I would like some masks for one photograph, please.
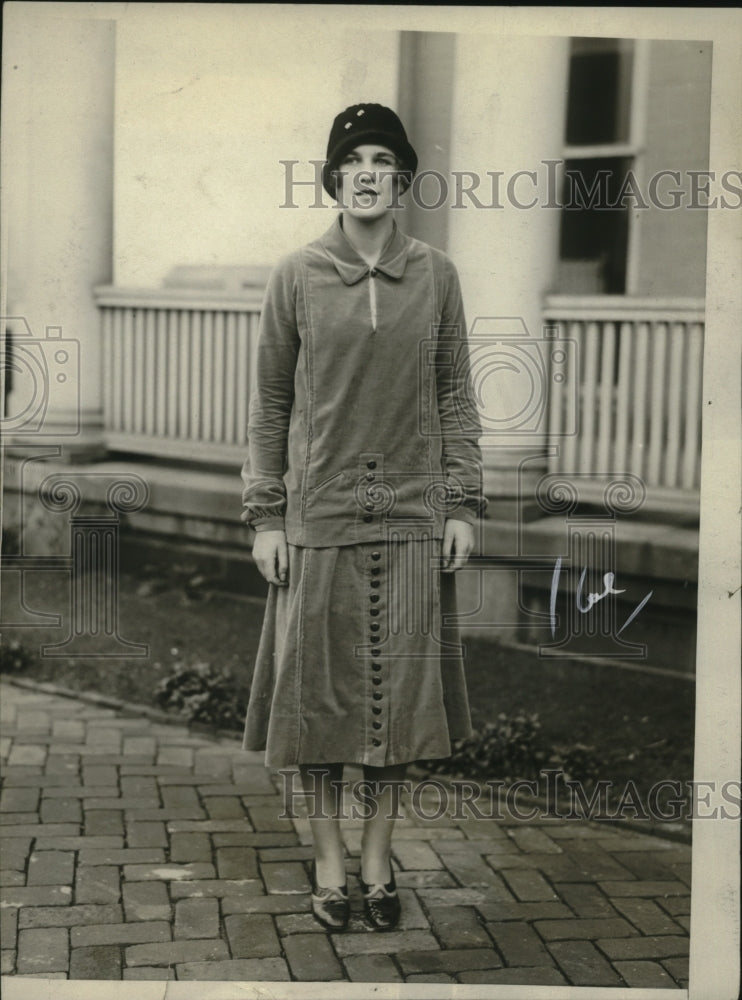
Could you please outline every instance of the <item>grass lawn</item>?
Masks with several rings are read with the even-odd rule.
[[[534,652],[468,639],[466,665],[474,727],[479,729],[502,713],[509,715],[520,712],[539,715],[541,740],[549,746],[568,747],[583,744],[598,763],[599,775],[619,784],[632,780],[642,793],[662,779],[684,782],[692,779],[694,686],[691,682],[598,663],[541,659]],[[67,629],[58,627],[4,627],[3,645],[18,640],[32,655],[21,676],[52,682],[79,691],[92,691],[151,706],[155,687],[178,662],[205,662],[230,668],[234,677],[234,704],[239,717],[244,713],[262,618],[262,601],[225,595],[209,589],[207,581],[194,579],[192,566],[172,567],[166,578],[160,570],[143,568],[137,575],[122,574],[119,589],[119,636],[148,647],[147,656],[124,658],[39,656],[40,645],[64,641]],[[24,595],[19,594],[19,574],[8,571],[3,580],[3,621],[20,621],[18,608],[60,615],[68,623],[69,579],[65,572],[45,570],[26,574]],[[107,637],[99,635],[90,649],[107,651]]]

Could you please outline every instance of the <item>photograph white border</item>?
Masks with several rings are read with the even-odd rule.
[[[695,780],[720,784],[740,779],[740,440],[740,321],[742,317],[741,210],[709,211],[704,362],[701,515],[698,585],[697,698],[695,741]],[[113,982],[2,977],[5,1000],[101,1000],[130,997],[140,1000],[231,1000],[235,998],[349,998],[360,997],[471,1000],[587,998],[594,999],[688,997],[692,1000],[732,1000],[738,995],[740,966],[740,825],[738,820],[694,820],[692,876],[689,991],[623,988],[341,983]],[[710,169],[718,174],[740,167],[742,108],[742,14],[736,9],[691,8],[459,7],[250,4],[251,16],[276,19],[276,31],[286,17],[305,21],[309,30],[324,19],[357,24],[362,11],[362,25],[392,30],[519,35],[598,36],[713,41]],[[76,3],[7,3],[4,17],[18,17],[23,7],[33,7],[34,16],[126,19],[170,4]],[[217,18],[230,4],[182,4],[185,14]],[[4,52],[3,75],[9,70]],[[3,200],[14,195],[3,189]],[[7,231],[1,245],[7,250]]]

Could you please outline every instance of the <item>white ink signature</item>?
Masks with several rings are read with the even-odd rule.
[[[614,589],[615,576],[613,572],[606,572],[603,577],[603,593],[589,593],[583,601],[583,591],[587,568],[585,567],[581,572],[575,596],[576,607],[583,614],[587,613],[598,603],[610,594],[623,594],[625,590]],[[562,560],[559,556],[556,561],[552,578],[550,597],[550,620],[552,639],[556,633],[556,605]],[[652,596],[654,591],[650,591],[635,608],[615,635],[619,635],[636,617]]]

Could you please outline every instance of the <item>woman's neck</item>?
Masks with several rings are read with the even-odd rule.
[[[394,220],[391,213],[386,213],[382,216],[369,220],[360,220],[343,212],[342,219],[342,227],[345,235],[354,248],[369,266],[373,267],[377,262],[392,233],[394,225]]]

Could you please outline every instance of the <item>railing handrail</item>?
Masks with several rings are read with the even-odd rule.
[[[547,318],[559,319],[632,320],[653,319],[670,322],[677,316],[686,321],[703,322],[705,311],[705,299],[695,297],[662,297],[593,296],[548,294],[544,298],[544,312]],[[120,307],[214,309],[221,311],[253,311],[262,307],[264,287],[258,286],[248,287],[239,295],[226,293],[222,290],[213,290],[182,288],[147,288],[101,285],[94,289],[95,302],[100,306]]]
[[[576,320],[643,321],[672,322],[677,320],[703,323],[705,316],[705,299],[696,297],[644,297],[547,294],[544,298],[543,313],[546,319]]]
[[[261,310],[264,294],[264,288],[259,286],[248,288],[238,296],[218,290],[191,289],[187,288],[135,288],[110,285],[102,285],[94,288],[94,297],[98,306],[131,308],[212,310],[219,311],[241,311],[254,312]]]

